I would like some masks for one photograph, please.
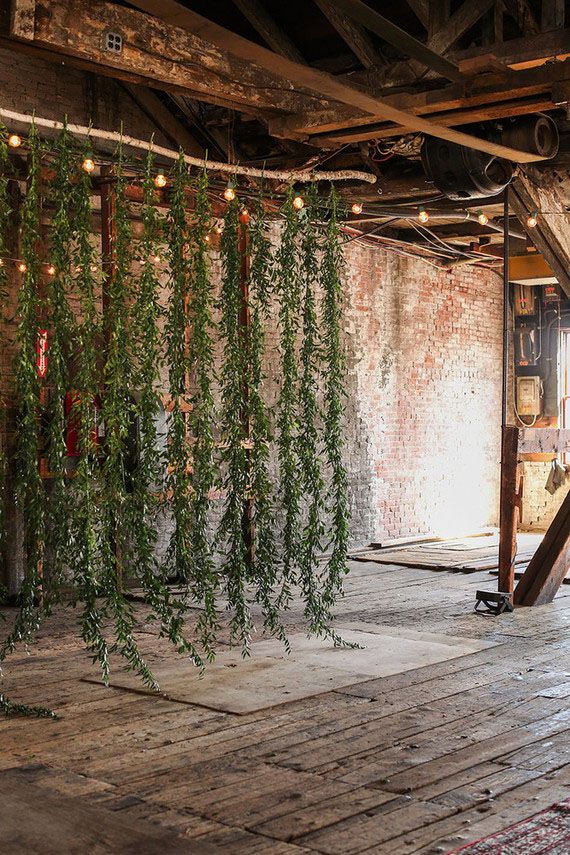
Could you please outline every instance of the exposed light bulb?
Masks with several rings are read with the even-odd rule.
[[[484,226],[485,225],[489,222],[489,218],[481,209],[478,213],[477,219],[480,225]]]
[[[154,179],[154,183],[157,188],[163,188],[167,185],[167,180],[163,172],[159,172],[155,177]]]
[[[228,184],[224,191],[223,195],[226,201],[230,202],[235,199],[236,193],[233,184]]]
[[[360,203],[356,202],[352,204],[351,209],[352,213],[358,215],[362,213],[363,209],[363,205]]]
[[[221,235],[223,232],[223,225],[219,223],[217,223],[214,228],[214,231],[219,235]]]
[[[0,258],[0,268],[4,266],[4,262],[3,259]]]
[[[159,264],[161,261],[161,257],[158,255],[156,254],[152,256],[151,259],[155,264]]]
[[[208,234],[206,235],[205,236],[205,240],[206,242],[210,242],[211,239],[209,234]]]
[[[244,225],[247,225],[249,222],[249,213],[248,209],[246,207],[242,208],[240,212],[239,217],[240,222]]]
[[[27,270],[28,269],[26,264],[24,262],[20,262],[18,265],[18,271],[21,273],[25,273]]]
[[[429,220],[429,214],[427,210],[422,206],[419,210],[418,216],[418,220],[422,223],[427,223]]]
[[[538,220],[538,213],[537,211],[532,211],[527,219],[526,223],[529,228],[533,228],[537,226]]]
[[[92,273],[96,273],[98,269],[97,266],[98,265],[93,264],[91,265],[90,266],[90,270]]]
[[[55,275],[56,269],[54,265],[53,264],[49,264],[51,265],[48,265],[47,270],[48,275],[52,276]]]
[[[94,160],[90,157],[86,157],[83,161],[82,166],[83,170],[88,173],[92,173],[95,168],[95,164]]]
[[[11,134],[8,139],[8,145],[13,148],[16,148],[22,145],[22,140],[20,136],[16,134]]]
[[[292,203],[294,208],[297,210],[302,210],[305,204],[303,197],[299,194],[297,194],[293,199]]]

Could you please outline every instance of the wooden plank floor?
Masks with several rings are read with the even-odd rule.
[[[163,851],[243,853],[281,855],[306,853],[402,855],[409,853],[444,853],[465,842],[500,829],[570,794],[570,589],[564,588],[553,604],[496,618],[473,615],[475,589],[495,585],[488,573],[468,575],[354,562],[338,612],[339,623],[399,627],[493,641],[499,646],[472,655],[398,675],[370,681],[297,702],[242,716],[85,682],[98,674],[75,638],[72,613],[57,614],[42,631],[42,642],[27,655],[20,651],[6,662],[3,689],[16,700],[52,705],[62,714],[59,721],[0,719],[0,800],[7,804],[40,802],[84,816],[89,826],[121,824],[124,834],[107,834],[93,852],[156,852],[156,831],[164,830]],[[141,638],[151,664],[172,656],[157,639],[155,627],[146,626]],[[301,627],[298,607],[291,614],[290,630]],[[10,853],[37,850],[13,845]],[[73,851],[62,841],[59,852]]]

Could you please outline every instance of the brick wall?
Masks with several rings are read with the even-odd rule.
[[[497,521],[500,445],[501,330],[501,284],[497,274],[460,267],[453,273],[439,271],[427,263],[352,244],[349,249],[349,306],[347,322],[350,362],[351,407],[349,424],[350,448],[349,462],[354,490],[354,538],[365,539],[368,533],[379,539],[416,533],[469,531]]]
[[[521,528],[525,530],[544,531],[548,528],[565,497],[569,487],[563,485],[552,495],[544,489],[551,467],[551,462],[545,462],[525,461],[522,466],[523,478],[523,508]]]

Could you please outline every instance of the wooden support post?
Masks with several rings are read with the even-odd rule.
[[[240,216],[239,239],[241,302],[239,322],[243,348],[247,354],[249,345],[250,317],[249,300],[250,248],[248,222],[249,218],[247,214],[243,212]],[[244,542],[246,550],[246,560],[248,567],[252,568],[254,560],[254,498],[250,493],[243,502],[242,527]],[[249,385],[244,375],[243,382],[244,405],[241,415],[243,438],[246,444],[245,450],[248,466],[248,472],[251,468],[251,457],[252,451],[250,446],[251,426],[248,410],[249,392]]]
[[[530,562],[514,593],[514,603],[518,606],[533,606],[552,602],[566,575],[570,564],[570,492],[569,492]]]
[[[501,473],[500,496],[500,529],[498,590],[504,593],[512,593],[514,589],[514,568],[515,562],[517,529],[520,512],[520,477],[518,463],[518,438],[519,430],[516,426],[504,425],[502,433]]]

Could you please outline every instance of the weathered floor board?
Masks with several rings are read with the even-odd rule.
[[[505,827],[570,794],[570,589],[563,588],[553,604],[495,618],[473,615],[475,589],[493,585],[485,571],[466,575],[354,562],[337,622],[365,631],[385,626],[495,642],[494,648],[407,672],[363,682],[317,696],[239,716],[126,689],[105,689],[75,637],[71,614],[57,615],[42,631],[42,642],[27,655],[19,651],[6,663],[3,689],[16,700],[54,706],[62,717],[57,721],[0,718],[0,786],[3,803],[0,825],[9,808],[13,817],[30,812],[29,801],[44,802],[45,828],[61,835],[61,851],[66,851],[75,828],[69,817],[73,811],[81,818],[81,851],[107,852],[204,851],[209,847],[234,855],[301,855],[305,853],[400,855],[445,853],[459,845]],[[141,644],[153,666],[173,659],[151,625],[145,627]],[[18,820],[11,818],[12,852],[36,850],[18,845]],[[288,627],[292,633],[301,629],[301,611],[295,606]],[[93,849],[98,825],[107,830]]]

